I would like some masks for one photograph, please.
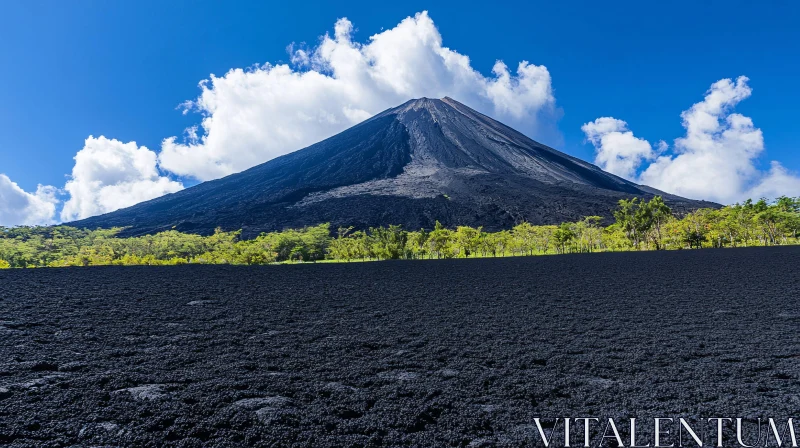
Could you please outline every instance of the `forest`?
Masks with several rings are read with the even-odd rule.
[[[123,238],[118,236],[122,228],[89,230],[64,226],[0,228],[0,268],[18,268],[115,265],[235,264],[250,265],[293,262],[339,262],[396,259],[426,259],[521,256],[609,251],[668,250],[800,244],[800,198],[781,197],[773,202],[751,200],[718,209],[700,209],[677,217],[660,197],[656,196],[648,201],[639,199],[621,200],[613,214],[615,222],[605,226],[600,216],[589,216],[577,222],[566,222],[559,225],[532,225],[523,221],[511,229],[496,232],[465,226],[446,228],[437,222],[434,229],[407,230],[393,225],[363,230],[348,228],[331,229],[329,224],[262,234],[256,238],[247,240],[240,238],[241,231],[216,231],[213,235],[203,236],[170,230],[153,235]]]

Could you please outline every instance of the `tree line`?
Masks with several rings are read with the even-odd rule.
[[[577,222],[566,222],[559,225],[535,225],[523,222],[508,230],[493,232],[467,226],[447,228],[437,222],[433,229],[410,231],[396,225],[359,230],[340,228],[333,232],[328,224],[261,234],[253,240],[240,239],[240,231],[225,232],[219,229],[209,236],[182,233],[174,230],[146,236],[123,238],[118,236],[121,228],[89,230],[64,226],[0,228],[0,268],[111,265],[242,264],[249,265],[286,262],[361,261],[393,259],[432,259],[511,256],[639,250],[663,250],[797,244],[800,227],[800,198],[782,197],[773,202],[751,200],[718,209],[699,209],[681,216],[675,216],[659,195],[647,201],[637,198],[621,200],[613,214],[615,222],[607,227],[600,216],[589,216]]]

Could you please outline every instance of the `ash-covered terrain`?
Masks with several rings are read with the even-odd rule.
[[[122,235],[139,235],[173,229],[183,232],[210,234],[218,227],[228,231],[241,230],[246,239],[265,232],[330,222],[333,228],[351,226],[361,229],[399,224],[410,230],[433,228],[437,220],[446,226],[468,225],[494,231],[509,228],[523,221],[535,224],[558,224],[594,215],[610,218],[618,200],[634,197],[649,198],[659,193],[677,213],[718,204],[686,199],[632,183],[542,144],[450,98],[437,99],[421,98],[385,111],[333,137],[236,174],[202,184],[111,213],[69,223],[78,228],[125,227]]]
[[[800,247],[787,247],[463,260],[237,267],[203,266],[169,267],[108,267],[0,271],[0,444],[28,446],[526,446],[541,443],[532,420],[536,417],[796,417],[800,408],[800,280]]]

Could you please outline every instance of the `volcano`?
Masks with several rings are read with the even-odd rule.
[[[624,180],[588,163],[541,144],[515,130],[448,97],[440,99],[419,98],[383,112],[328,139],[238,173],[107,214],[69,223],[82,228],[126,227],[121,235],[132,236],[173,229],[207,235],[219,227],[225,230],[241,230],[245,239],[263,232],[330,222],[333,228],[350,225],[360,229],[400,223],[406,229],[432,228],[437,220],[446,226],[469,225],[495,231],[525,221],[534,224],[556,224],[594,215],[610,218],[618,200],[638,196],[646,199],[660,193],[674,210],[684,211],[716,204],[682,198]]]

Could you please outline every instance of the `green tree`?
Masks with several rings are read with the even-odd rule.
[[[454,254],[452,248],[452,231],[446,228],[438,221],[436,220],[434,230],[430,232],[428,239],[429,252],[437,258],[452,258]]]
[[[382,259],[399,259],[405,255],[408,233],[402,229],[400,225],[391,225],[387,228],[381,227],[375,228],[371,228],[369,232],[369,242],[370,252],[375,258]]]
[[[776,200],[775,205],[777,209],[781,212],[788,213],[800,213],[800,198],[793,198],[785,196],[781,196]]]
[[[499,256],[505,256],[513,238],[509,231],[501,231],[493,233],[487,234],[484,240],[484,244],[488,255],[490,253],[493,257]]]
[[[328,253],[332,259],[339,260],[350,261],[354,259],[353,255],[354,251],[350,248],[354,240],[347,235],[353,230],[352,226],[346,228],[342,227],[339,227],[337,233],[337,237],[330,242],[328,248]]]
[[[764,245],[774,245],[779,243],[779,239],[783,236],[783,232],[791,229],[794,215],[791,213],[782,211],[781,207],[777,206],[772,206],[756,214],[754,219],[758,227],[762,232]]]
[[[601,245],[605,250],[614,251],[623,251],[632,249],[632,242],[624,230],[620,223],[617,222],[603,229],[601,237]]]
[[[663,227],[672,217],[672,211],[664,202],[662,196],[655,196],[647,203],[648,215],[646,218],[651,229],[650,235],[657,251],[662,249],[663,241]]]
[[[557,245],[558,253],[562,254],[566,253],[567,244],[575,238],[575,234],[570,224],[571,223],[563,223],[554,231],[553,237]]]
[[[406,258],[420,259],[425,258],[428,254],[427,244],[428,236],[428,232],[424,229],[420,229],[419,231],[409,232],[407,237],[406,246]]]
[[[570,227],[579,252],[591,252],[602,244],[602,231],[599,225],[602,220],[602,218],[598,216],[589,216],[580,221],[573,223]]]
[[[482,226],[476,229],[468,226],[458,226],[453,235],[454,250],[455,248],[457,255],[467,258],[472,254],[478,252],[481,242],[483,233],[482,230]]]
[[[533,255],[536,249],[536,238],[537,236],[536,227],[527,222],[523,222],[513,227],[512,231],[512,235],[514,239],[514,247],[520,254],[527,255]]]
[[[644,215],[640,212],[641,206],[638,198],[635,197],[629,200],[621,199],[618,203],[618,207],[613,213],[616,221],[626,236],[631,242],[634,248],[638,248],[642,237],[641,233],[642,225],[641,220]]]
[[[709,210],[700,209],[687,214],[682,221],[682,233],[681,237],[682,242],[687,244],[689,248],[702,248],[703,243],[707,241],[708,224]]]

